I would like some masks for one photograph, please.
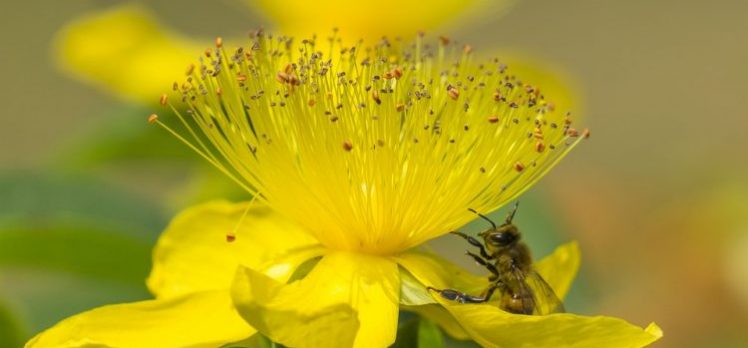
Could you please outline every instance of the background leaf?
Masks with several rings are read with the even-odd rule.
[[[0,301],[0,347],[21,347],[25,334],[20,322],[16,319],[11,311]]]

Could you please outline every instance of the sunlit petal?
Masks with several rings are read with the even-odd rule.
[[[26,348],[43,348],[123,347],[156,348],[171,347],[212,348],[249,337],[256,332],[238,314],[234,308],[228,291],[211,291],[162,300],[155,300],[124,304],[105,306],[68,318],[40,334],[26,344]]]
[[[319,255],[319,249],[315,248],[316,241],[296,225],[284,219],[266,207],[256,204],[247,210],[249,202],[236,204],[223,201],[215,201],[187,209],[175,218],[160,238],[154,252],[154,265],[147,283],[152,292],[159,297],[167,297],[191,292],[215,289],[228,289],[239,265],[263,270],[269,260],[274,260],[271,272],[273,277],[289,277],[298,264]]]
[[[254,327],[274,341],[293,347],[383,347],[394,343],[397,327],[399,279],[397,265],[386,258],[350,253],[335,252],[325,256],[304,279],[285,285],[250,269],[245,268],[238,271],[233,290],[234,301],[243,317]]]
[[[644,329],[617,318],[601,316],[589,317],[572,314],[555,314],[543,316],[520,315],[510,314],[492,305],[442,303],[475,341],[486,347],[572,347],[579,348],[588,347],[592,348],[609,347],[643,347],[663,336],[661,330],[654,323]]]

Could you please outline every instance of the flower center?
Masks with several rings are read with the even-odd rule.
[[[179,99],[187,106],[187,116],[177,113],[186,131],[172,132],[252,194],[304,226],[329,248],[380,254],[399,252],[455,229],[475,217],[467,208],[487,212],[497,208],[527,189],[582,138],[566,114],[556,112],[538,88],[516,78],[497,58],[476,64],[469,46],[460,47],[443,37],[434,45],[424,44],[420,37],[413,43],[383,40],[372,46],[344,46],[335,35],[319,44],[314,38],[295,45],[291,38],[256,34],[250,46],[228,52],[219,38],[216,49],[208,49],[198,65],[189,67],[185,83],[173,85]]]

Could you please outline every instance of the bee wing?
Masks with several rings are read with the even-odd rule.
[[[547,282],[542,277],[537,271],[532,270],[525,275],[524,282],[528,287],[532,289],[532,293],[534,297],[535,306],[533,314],[538,315],[544,315],[554,313],[561,313],[565,312],[564,305]]]

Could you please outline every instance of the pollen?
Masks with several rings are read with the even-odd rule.
[[[377,42],[348,44],[340,39],[295,39],[256,32],[242,48],[219,39],[186,70],[186,79],[174,84],[170,97],[161,96],[160,103],[172,106],[181,129],[172,129],[152,115],[147,120],[165,128],[259,200],[301,224],[328,248],[383,254],[399,252],[456,229],[474,218],[466,208],[489,212],[512,200],[533,184],[590,132],[571,129],[571,113],[555,110],[552,97],[514,74],[499,58],[479,59],[472,46],[459,45],[445,37],[429,41],[421,34],[412,41],[383,39]]]

